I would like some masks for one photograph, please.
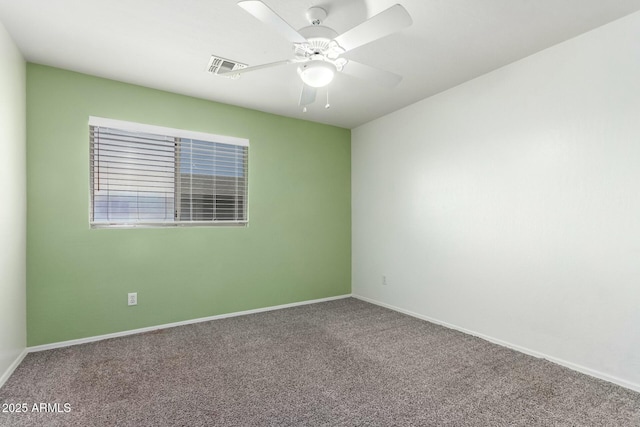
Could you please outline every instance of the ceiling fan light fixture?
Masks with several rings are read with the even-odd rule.
[[[334,78],[336,71],[336,67],[332,64],[325,61],[317,60],[306,63],[298,68],[298,73],[305,84],[311,87],[318,88],[327,86]]]

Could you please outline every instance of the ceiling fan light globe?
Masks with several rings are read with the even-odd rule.
[[[319,88],[327,86],[333,79],[336,72],[336,68],[333,64],[323,61],[312,61],[298,68],[298,72],[303,82],[310,87]]]

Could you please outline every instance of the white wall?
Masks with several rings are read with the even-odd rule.
[[[640,390],[640,12],[627,17],[355,129],[352,133],[353,293],[549,357],[578,369]],[[388,285],[383,287],[381,275],[387,275]]]
[[[24,59],[0,22],[0,257],[0,386],[2,385],[23,354],[26,344],[26,150],[25,124],[26,72]]]

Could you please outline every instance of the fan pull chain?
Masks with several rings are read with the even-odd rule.
[[[325,109],[329,109],[330,108],[329,95],[329,90],[327,87],[326,98],[326,102]]]

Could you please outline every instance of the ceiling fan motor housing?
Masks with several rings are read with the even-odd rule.
[[[328,27],[322,26],[308,26],[299,30],[299,33],[307,39],[308,43],[295,44],[296,46],[303,45],[308,45],[315,54],[321,53],[327,50],[330,46],[330,42],[338,35],[336,31]]]

